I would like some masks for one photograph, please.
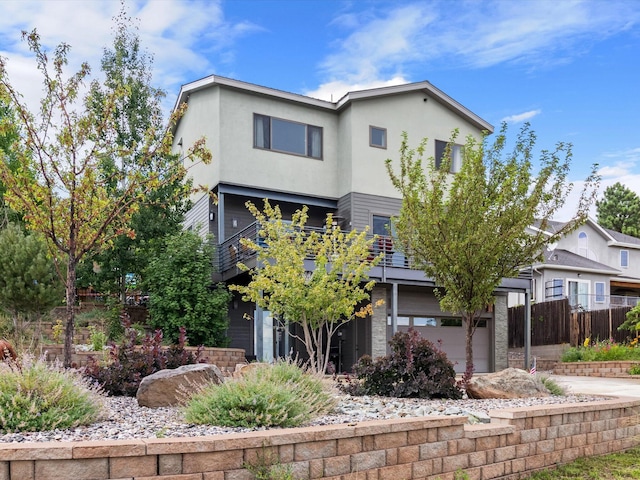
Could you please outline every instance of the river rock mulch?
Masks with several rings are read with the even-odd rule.
[[[178,437],[191,437],[217,435],[229,433],[239,433],[263,429],[234,428],[188,424],[184,421],[180,408],[148,408],[138,406],[136,399],[128,397],[107,397],[106,402],[107,412],[105,420],[90,425],[71,429],[42,432],[8,433],[0,436],[0,443],[107,440]],[[602,400],[603,396],[583,395],[573,395],[538,398],[471,400],[439,400],[405,399],[367,396],[359,397],[337,394],[338,405],[334,413],[316,419],[306,425],[321,425],[351,423],[373,420],[438,415],[463,415],[468,417],[470,423],[489,422],[488,411],[509,408],[566,403],[578,403]]]

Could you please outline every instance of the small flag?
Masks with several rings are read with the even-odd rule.
[[[536,375],[536,357],[533,357],[533,359],[530,370],[530,374],[532,375]]]

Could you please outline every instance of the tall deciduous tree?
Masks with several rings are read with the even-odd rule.
[[[640,236],[640,197],[634,192],[619,182],[606,188],[602,199],[596,201],[597,215],[597,221],[601,226],[624,234],[631,235],[636,237]]]
[[[482,314],[494,301],[494,292],[504,277],[516,277],[520,270],[536,260],[548,244],[557,240],[579,226],[585,219],[594,198],[599,180],[594,170],[587,179],[574,217],[559,230],[549,236],[545,233],[547,224],[564,204],[572,188],[567,179],[571,156],[571,144],[558,143],[554,151],[541,151],[538,171],[534,173],[532,158],[536,136],[527,124],[520,130],[513,152],[503,155],[507,128],[504,124],[492,145],[469,136],[463,149],[463,163],[460,171],[453,175],[448,173],[451,161],[451,148],[456,136],[455,132],[438,168],[433,157],[423,160],[427,139],[423,140],[416,149],[410,149],[406,133],[401,144],[399,170],[393,169],[391,160],[387,160],[387,168],[394,186],[402,193],[403,202],[396,226],[396,232],[406,252],[420,269],[435,280],[442,310],[462,315],[466,329],[466,380],[471,378],[473,371],[472,338]],[[537,222],[539,229],[528,230]]]
[[[23,213],[27,227],[44,235],[51,251],[67,267],[57,269],[64,281],[67,312],[64,363],[70,366],[74,323],[74,306],[76,302],[76,267],[88,253],[109,246],[118,235],[134,235],[129,223],[132,216],[138,209],[141,200],[174,180],[181,167],[168,169],[165,160],[171,151],[172,137],[170,128],[158,130],[155,123],[144,132],[134,147],[121,145],[117,141],[122,118],[117,113],[120,104],[129,93],[130,87],[121,79],[102,87],[95,81],[82,102],[80,96],[83,85],[89,79],[90,67],[85,62],[76,73],[68,77],[64,74],[69,46],[61,43],[51,55],[42,49],[36,30],[22,33],[35,57],[37,68],[43,76],[44,92],[39,111],[31,112],[8,77],[5,59],[0,59],[0,97],[15,111],[17,123],[23,133],[21,140],[13,144],[20,165],[16,171],[10,170],[5,162],[0,162],[0,179],[7,188],[6,199],[11,207]],[[190,148],[188,155],[209,161],[210,154],[202,139]],[[120,168],[128,163],[135,151],[137,168]],[[170,120],[171,127],[185,109],[176,109]],[[109,171],[104,168],[105,162],[112,162],[115,167]]]
[[[22,319],[34,314],[40,314],[60,303],[64,292],[63,286],[55,271],[54,262],[49,253],[46,244],[39,234],[25,234],[19,225],[10,224],[0,232],[0,308],[11,316],[15,332],[20,334]]]
[[[149,293],[149,314],[151,325],[163,331],[165,337],[173,342],[177,342],[180,332],[180,327],[185,327],[190,344],[223,347],[228,345],[227,331],[228,327],[228,306],[231,296],[225,286],[212,284],[213,265],[215,252],[210,238],[205,240],[193,231],[182,231],[167,240],[165,248],[161,254],[151,260],[145,272],[145,287]]]
[[[368,271],[379,262],[380,258],[370,256],[374,239],[367,239],[367,232],[344,232],[334,224],[331,214],[327,216],[324,232],[304,230],[308,218],[306,206],[294,213],[291,222],[284,222],[278,206],[273,207],[265,200],[263,212],[250,202],[246,205],[260,225],[260,242],[243,239],[243,245],[257,252],[259,266],[249,271],[251,279],[248,285],[233,285],[229,288],[240,292],[245,301],[251,301],[283,320],[301,326],[302,336],[296,336],[305,346],[311,367],[317,372],[324,373],[328,366],[331,338],[341,325],[352,320],[357,316],[365,316],[373,311],[371,304],[361,307],[362,302],[367,302],[375,282],[368,280]],[[313,258],[314,264],[312,269],[304,262]],[[247,271],[247,266],[239,265]]]
[[[104,294],[117,292],[122,302],[126,300],[127,279],[133,277],[138,288],[142,280],[142,274],[151,259],[158,255],[166,237],[178,233],[182,227],[183,215],[188,206],[188,194],[191,183],[183,179],[181,166],[174,155],[156,158],[156,167],[162,165],[162,169],[171,172],[172,181],[141,199],[138,211],[133,214],[129,226],[135,233],[135,237],[120,236],[115,239],[111,248],[87,258],[79,271],[78,284],[85,287],[91,285]],[[152,57],[142,50],[139,38],[123,8],[116,20],[116,32],[113,47],[104,51],[101,68],[105,75],[104,87],[113,91],[121,84],[127,91],[117,101],[112,115],[118,120],[114,141],[120,148],[132,152],[124,159],[105,158],[102,167],[106,175],[117,169],[123,170],[145,168],[144,161],[141,166],[138,157],[143,153],[136,147],[144,141],[145,133],[152,129],[160,134],[164,133],[161,104],[166,92],[151,86],[151,73]],[[92,107],[97,108],[99,116],[104,106],[103,98],[109,93],[102,91],[102,86],[94,84]],[[117,197],[122,190],[122,185],[113,185],[113,194]]]

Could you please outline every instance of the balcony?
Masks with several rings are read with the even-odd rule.
[[[257,244],[261,243],[258,233],[258,224],[255,222],[218,245],[216,270],[223,280],[236,276],[242,271],[236,265],[241,262],[250,268],[255,267],[257,254],[252,250],[242,245],[241,239],[246,238],[251,240]],[[395,249],[393,237],[386,236],[377,236],[371,250],[370,259],[381,253],[383,253],[382,259],[376,268],[397,268],[411,271],[411,261],[401,252]],[[323,230],[309,227],[304,230],[309,232]]]

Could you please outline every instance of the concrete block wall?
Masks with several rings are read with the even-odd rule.
[[[195,438],[152,439],[96,442],[0,444],[0,480],[153,480],[251,480],[252,476],[243,465],[269,453],[277,456],[279,462],[290,465],[296,479],[369,480],[454,480],[457,470],[465,471],[471,480],[514,479],[582,457],[621,451],[640,444],[640,399],[615,399],[567,405],[551,405],[493,411],[491,424],[467,425],[465,417],[430,417],[362,422],[355,424],[321,426],[305,428],[273,430]]]
[[[629,371],[632,366],[640,364],[638,361],[606,361],[604,362],[560,362],[556,364],[553,370],[554,374],[558,375],[577,376],[612,377],[630,377]]]

